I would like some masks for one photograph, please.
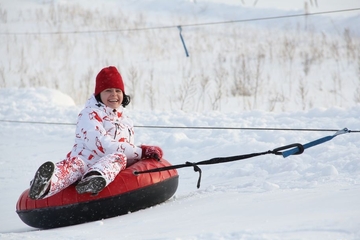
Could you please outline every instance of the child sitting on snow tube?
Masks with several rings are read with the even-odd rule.
[[[134,130],[132,120],[124,114],[124,109],[130,102],[130,97],[125,94],[124,85],[122,78],[116,67],[111,66],[102,69],[98,74],[96,78],[96,84],[94,93],[85,104],[85,108],[79,113],[76,129],[75,144],[65,159],[57,163],[50,162],[46,162],[40,166],[36,172],[34,177],[30,184],[29,197],[34,200],[46,198],[55,194],[74,183],[79,181],[76,186],[76,191],[80,194],[87,193],[96,194],[112,182],[121,170],[125,169],[127,165],[144,158],[154,158],[160,160],[164,154],[161,148],[156,146],[141,145],[140,147],[134,146]]]

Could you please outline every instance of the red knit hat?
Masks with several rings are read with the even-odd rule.
[[[98,74],[96,78],[95,95],[95,96],[99,94],[104,90],[110,88],[114,88],[119,89],[125,94],[124,88],[124,84],[121,76],[116,67],[112,66],[110,66],[102,69]]]

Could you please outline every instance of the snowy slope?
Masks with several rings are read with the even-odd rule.
[[[42,87],[55,88],[68,95],[79,105],[84,103],[93,90],[95,74],[105,65],[117,65],[127,82],[127,90],[134,100],[129,109],[170,111],[175,109],[196,112],[216,111],[231,112],[236,105],[236,111],[249,110],[281,111],[308,110],[312,108],[335,106],[349,108],[360,102],[359,62],[360,34],[357,24],[360,20],[360,3],[356,1],[342,1],[342,7],[318,0],[318,7],[312,6],[308,0],[294,2],[291,8],[286,4],[285,10],[275,4],[272,8],[258,0],[259,7],[253,7],[250,1],[228,1],[224,3],[217,1],[162,0],[118,1],[81,0],[75,1],[15,0],[1,2],[0,11],[0,87]],[[304,14],[304,1],[309,4],[309,13],[352,8],[358,11],[292,17],[287,16]],[[179,33],[178,25],[182,26],[182,35],[190,57],[186,57]]]
[[[15,204],[22,191],[26,189],[37,167],[43,162],[49,160],[58,161],[62,159],[72,146],[74,130],[74,125],[57,125],[2,122],[0,144],[2,155],[0,159],[1,192],[0,205],[0,239],[197,239],[360,239],[360,211],[358,204],[360,197],[359,133],[350,133],[338,136],[330,141],[306,150],[302,155],[285,158],[278,156],[268,155],[236,162],[202,167],[203,175],[201,189],[196,189],[197,174],[191,169],[179,169],[180,178],[179,187],[174,197],[167,202],[154,207],[111,219],[58,229],[40,231],[27,226],[20,220],[15,212]],[[166,159],[175,164],[191,161],[196,162],[214,157],[236,155],[269,150],[295,142],[305,143],[334,133],[327,132],[216,130],[154,129],[136,128],[136,142],[162,145]],[[353,130],[359,130],[360,122],[358,116],[360,106],[347,109],[334,108],[328,109],[315,109],[305,112],[272,113],[257,111],[226,114],[215,112],[204,114],[177,112],[150,112],[128,111],[137,125],[244,127],[258,127],[340,129],[347,127]],[[74,105],[69,97],[57,91],[41,88],[39,89],[0,89],[0,118],[21,121],[39,121],[65,123],[74,123],[81,106]]]

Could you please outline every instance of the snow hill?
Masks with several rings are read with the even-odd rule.
[[[0,49],[0,87],[45,87],[58,89],[68,95],[79,105],[86,101],[94,87],[94,77],[104,66],[115,65],[120,69],[127,86],[127,93],[133,97],[133,104],[128,108],[140,110],[179,110],[195,112],[218,111],[226,112],[247,110],[282,111],[307,110],[318,107],[351,107],[359,103],[360,89],[360,32],[357,24],[360,20],[360,4],[355,1],[341,1],[341,5],[332,1],[316,1],[318,6],[311,5],[314,1],[302,0],[293,1],[292,9],[281,9],[281,4],[288,5],[287,1],[279,1],[271,8],[261,8],[263,1],[257,1],[260,7],[254,6],[248,1],[199,1],[177,0],[115,1],[84,0],[74,1],[17,0],[1,2],[0,9],[1,42]],[[314,13],[343,9],[356,9],[352,11],[312,15]],[[182,36],[189,54],[187,58],[179,34],[178,25],[182,28]]]

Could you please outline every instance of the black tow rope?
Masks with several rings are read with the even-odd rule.
[[[185,162],[185,164],[181,164],[164,167],[152,169],[144,171],[135,171],[134,173],[135,175],[147,173],[158,172],[169,170],[182,168],[187,167],[193,167],[194,171],[199,173],[199,177],[197,183],[197,188],[200,188],[200,184],[202,175],[202,171],[198,165],[206,165],[222,163],[230,162],[235,161],[242,160],[262,155],[270,154],[281,155],[285,158],[291,155],[298,155],[303,153],[305,149],[312,147],[330,140],[339,135],[352,132],[346,128],[338,131],[333,135],[324,137],[305,144],[296,143],[276,148],[275,149],[262,152],[226,157],[218,157],[194,163],[190,162]]]

